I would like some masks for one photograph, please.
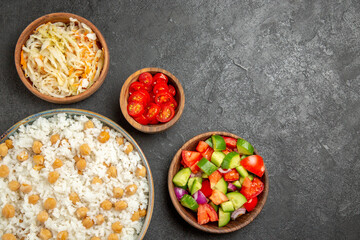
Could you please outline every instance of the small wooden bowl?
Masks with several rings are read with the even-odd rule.
[[[185,103],[185,96],[184,91],[178,79],[174,75],[167,71],[163,69],[159,68],[144,68],[137,71],[127,78],[125,82],[122,87],[120,95],[120,106],[122,113],[127,121],[135,128],[140,131],[146,133],[155,133],[164,131],[174,125],[179,119],[183,111]],[[143,125],[137,122],[128,114],[127,109],[129,93],[129,88],[132,83],[138,80],[139,75],[145,72],[149,72],[153,74],[160,72],[168,76],[169,84],[173,85],[176,90],[175,100],[177,101],[178,105],[175,110],[175,114],[173,119],[166,123],[161,123],[154,125]]]
[[[109,66],[109,52],[108,47],[103,36],[100,32],[91,22],[84,18],[80,16],[74,14],[68,13],[61,13],[52,13],[41,17],[37,19],[28,25],[22,33],[19,38],[16,45],[14,58],[17,71],[20,78],[24,84],[33,94],[42,99],[49,102],[60,104],[68,104],[77,102],[85,99],[92,95],[103,83],[108,72]],[[23,46],[37,27],[48,22],[63,22],[68,23],[70,17],[76,19],[90,27],[96,35],[99,42],[104,52],[104,65],[99,77],[95,83],[88,89],[82,93],[78,95],[62,98],[58,98],[46,95],[38,91],[32,84],[29,78],[25,77],[25,75],[20,63],[22,46]]]
[[[269,182],[267,169],[265,167],[265,172],[261,179],[265,186],[263,191],[258,197],[258,203],[254,210],[239,217],[235,221],[231,220],[226,226],[219,228],[217,224],[219,222],[213,222],[203,225],[197,224],[197,214],[188,209],[183,207],[177,199],[174,190],[174,185],[172,181],[174,175],[178,172],[180,168],[181,154],[182,150],[191,150],[195,151],[197,145],[199,141],[203,140],[204,141],[213,135],[218,135],[231,137],[236,138],[241,138],[238,136],[230,133],[224,132],[208,132],[196,136],[191,139],[184,144],[178,151],[174,157],[171,163],[168,174],[168,188],[170,196],[174,206],[183,219],[189,223],[189,224],[198,229],[207,232],[220,234],[225,233],[229,233],[240,229],[244,227],[254,220],[255,218],[260,212],[264,206],[268,195],[269,187]],[[257,150],[255,149],[253,154],[258,154]]]

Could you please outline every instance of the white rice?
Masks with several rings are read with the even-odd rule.
[[[0,214],[0,236],[6,233],[12,233],[19,239],[37,239],[41,228],[46,228],[50,230],[54,240],[60,231],[67,231],[69,235],[68,239],[85,240],[95,236],[105,239],[113,232],[111,228],[112,223],[119,221],[123,227],[122,232],[118,235],[120,239],[136,239],[142,228],[144,219],[135,222],[131,220],[132,214],[140,209],[146,209],[148,204],[149,187],[147,177],[139,178],[135,177],[135,170],[142,165],[138,152],[134,150],[128,155],[123,152],[129,143],[125,139],[124,144],[119,145],[114,138],[123,136],[119,133],[112,129],[109,130],[110,138],[106,143],[100,143],[96,138],[102,130],[103,124],[96,119],[91,119],[96,127],[84,131],[84,123],[90,120],[85,116],[71,117],[65,114],[59,114],[49,119],[39,118],[32,125],[20,126],[17,132],[9,138],[13,141],[14,148],[10,149],[7,154],[0,163],[8,166],[11,174],[6,178],[0,178],[0,206],[1,210],[8,203],[15,207],[15,217],[7,219]],[[75,215],[76,209],[83,206],[89,209],[87,216],[91,217],[96,223],[94,216],[101,214],[105,217],[105,222],[99,226],[95,224],[87,230]],[[85,143],[91,147],[91,154],[84,157],[87,163],[86,169],[83,171],[83,175],[78,174],[73,157],[79,154],[79,146]],[[43,145],[41,154],[45,159],[45,167],[39,171],[33,169],[34,165],[32,145],[35,140],[41,141]],[[36,218],[38,213],[43,210],[43,202],[48,198],[55,198],[57,202],[56,209],[48,210],[49,218],[45,223],[38,222]],[[136,184],[138,188],[136,193],[130,197],[125,195],[120,199],[113,198],[113,187],[120,187],[124,189],[131,184]],[[121,199],[128,203],[127,210],[117,211],[113,208],[109,211],[104,211],[99,204],[105,200],[109,200],[113,203]],[[19,190],[14,192],[9,189],[8,182],[16,179],[21,184],[26,183],[32,185],[32,192],[25,194]],[[62,159],[64,165],[56,170],[61,174],[55,184],[49,184],[48,179],[49,172],[54,171],[52,164],[56,158]],[[117,178],[109,178],[106,173],[107,169],[103,163],[117,167]],[[21,162],[16,159],[17,154],[26,149],[30,156],[28,160]],[[54,134],[59,134],[61,139],[67,138],[69,142],[63,141],[51,145],[50,136]],[[73,205],[68,196],[73,190],[77,193],[81,201]],[[37,194],[41,197],[37,204],[33,205],[28,203],[28,195]],[[91,184],[92,179],[96,176],[103,180],[103,184]]]

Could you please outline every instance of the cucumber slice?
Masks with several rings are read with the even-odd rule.
[[[195,179],[191,188],[191,195],[192,195],[196,192],[201,189],[202,186],[201,181],[200,181],[197,179]]]
[[[215,151],[221,151],[226,149],[226,144],[224,138],[218,135],[212,135],[211,137],[213,145],[214,152]]]
[[[218,226],[221,227],[222,227],[228,224],[230,220],[231,214],[231,212],[224,212],[220,207],[219,210],[219,217]]]
[[[254,175],[249,173],[249,175],[247,176],[252,182],[254,178]]]
[[[213,152],[213,153],[211,157],[211,162],[215,164],[218,167],[220,167],[226,155],[222,152]]]
[[[237,168],[235,167],[240,166],[240,157],[239,153],[235,152],[229,152],[225,157],[221,165],[222,168],[224,169],[228,169]]]
[[[214,189],[216,189],[225,194],[227,193],[227,191],[228,183],[223,179],[225,178],[221,178],[214,187]]]
[[[193,177],[188,180],[188,185],[187,183],[189,191],[191,191],[194,181],[197,180],[201,183],[202,183],[202,178],[200,177]]]
[[[191,172],[190,168],[183,168],[175,175],[173,179],[173,183],[177,186],[182,188],[186,187],[186,185],[189,179]]]
[[[245,196],[238,192],[233,192],[226,194],[227,198],[232,202],[235,209],[235,210],[239,208],[245,203],[247,202],[247,200]]]
[[[217,212],[219,208],[219,206],[214,204],[215,203],[211,202],[209,204],[212,208],[213,206],[213,209]]]
[[[249,156],[246,155],[242,155],[240,158],[240,160],[242,160],[246,158],[247,157]]]
[[[244,178],[248,176],[249,174],[246,169],[242,166],[238,166],[237,168],[236,166],[236,169],[241,176],[242,177]]]
[[[201,176],[201,178],[208,178],[209,176],[205,173],[203,172]]]
[[[234,209],[234,206],[232,202],[233,201],[226,201],[228,202],[224,202],[220,204],[221,208],[224,212],[232,212],[236,209]]]
[[[212,148],[213,148],[213,146],[211,138],[208,138],[205,142]]]
[[[195,211],[199,206],[195,199],[189,195],[187,194],[185,194],[181,199],[181,201],[180,201],[183,206],[192,210]]]
[[[241,184],[239,180],[235,181],[231,183],[238,188],[241,188]]]
[[[248,142],[246,140],[242,139],[239,138],[237,141],[237,148],[239,153],[243,155],[252,155],[254,151],[254,149],[252,145]]]
[[[208,175],[212,175],[211,174],[218,169],[216,166],[205,158],[202,158],[197,164],[198,167],[204,172]]]

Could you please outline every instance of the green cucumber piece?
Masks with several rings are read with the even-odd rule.
[[[189,179],[191,172],[190,168],[183,168],[175,175],[173,179],[173,183],[177,186],[182,188],[186,187],[186,185]]]
[[[189,179],[188,182],[187,186],[188,186],[189,191],[191,191],[194,181],[197,180],[201,183],[202,183],[202,178],[200,177],[193,177]]]
[[[228,169],[237,168],[235,167],[240,166],[240,157],[239,153],[235,152],[229,152],[225,157],[221,165],[222,168],[224,169]]]
[[[195,179],[191,188],[191,195],[192,195],[196,192],[201,189],[202,186],[201,181],[200,181],[197,179]]]
[[[249,175],[247,176],[252,182],[254,178],[254,175],[249,173]]]
[[[208,138],[205,142],[212,148],[213,148],[213,144],[211,138],[212,137]]]
[[[211,162],[215,164],[218,167],[220,167],[226,155],[222,152],[213,152],[213,153],[211,157]]]
[[[246,155],[241,155],[240,160],[242,160],[246,158],[247,157],[249,156]]]
[[[202,158],[197,164],[198,167],[204,172],[208,175],[210,175],[218,169],[216,166],[205,158]]]
[[[238,192],[233,192],[226,194],[227,198],[232,202],[235,209],[235,210],[239,208],[245,203],[247,202],[247,200],[245,196]]]
[[[248,176],[249,174],[246,169],[242,166],[238,166],[237,168],[236,166],[236,169],[241,176],[242,177],[244,178]]]
[[[246,140],[242,139],[238,138],[240,139],[237,139],[237,148],[239,153],[243,155],[252,155],[254,151],[254,149],[252,145],[248,142]]]
[[[214,152],[215,151],[222,151],[226,149],[226,144],[224,138],[218,135],[212,135],[211,137],[213,145]]]
[[[209,204],[212,208],[213,206],[213,209],[217,212],[219,208],[219,206],[214,204],[215,203],[211,202]]]
[[[199,206],[195,199],[191,196],[187,194],[185,194],[181,199],[181,201],[180,201],[183,206],[192,210],[195,211]]]
[[[209,176],[205,173],[203,172],[201,176],[203,178],[208,178]]]
[[[218,226],[221,227],[222,227],[228,224],[230,220],[231,214],[231,212],[224,212],[220,207],[219,210],[219,217]]]
[[[239,180],[235,181],[231,183],[238,188],[241,188],[241,184]]]
[[[234,209],[234,206],[232,202],[233,201],[226,201],[228,202],[224,202],[220,204],[221,208],[224,212],[232,212],[236,209]]]
[[[214,187],[214,189],[216,189],[225,194],[227,193],[227,191],[228,183],[223,179],[225,178],[221,178]]]

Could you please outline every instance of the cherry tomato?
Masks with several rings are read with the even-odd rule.
[[[145,88],[144,84],[136,81],[137,82],[133,82],[130,86],[129,89],[129,93],[132,94],[134,92],[142,89],[145,90]]]
[[[171,106],[175,109],[176,109],[178,105],[176,100],[173,98],[172,97],[168,103],[169,105],[170,103],[170,107]]]
[[[249,200],[243,205],[249,213],[250,212],[256,207],[256,206],[258,202],[258,198],[256,197],[253,198]]]
[[[146,86],[151,86],[153,83],[153,79],[152,75],[148,72],[147,72],[140,74],[140,75],[138,80]]]
[[[168,86],[169,90],[168,90],[171,95],[174,96],[176,95],[176,91],[174,87],[175,86],[169,85]]]
[[[153,80],[154,84],[163,83],[167,84],[168,82],[168,78],[165,74],[161,73],[158,73],[154,75]]]
[[[149,123],[149,121],[143,114],[138,117],[134,118],[134,120],[143,125],[148,125]]]
[[[142,102],[130,102],[127,107],[128,112],[130,116],[134,117],[134,118],[139,116],[143,114],[145,110],[144,105]]]
[[[161,92],[168,92],[169,89],[167,84],[161,83],[159,83],[155,85],[153,89],[153,93],[156,94],[160,93]]]
[[[156,95],[152,92],[148,93],[150,94],[150,102],[155,103],[155,97]]]
[[[175,112],[174,108],[169,105],[163,105],[161,108],[159,113],[156,118],[157,118],[158,121],[163,123],[168,122],[174,117]]]
[[[159,106],[154,103],[150,103],[149,105],[146,113],[145,116],[149,122],[153,121],[159,113],[160,111],[160,106]]]
[[[173,97],[167,92],[161,92],[157,94],[156,93],[155,99],[155,103],[158,104],[164,104],[169,102],[172,103],[172,101]]]
[[[144,88],[147,92],[152,93],[153,87],[153,85],[145,85]]]
[[[265,167],[262,156],[257,155],[251,155],[241,160],[241,165],[247,170],[255,174],[260,177],[262,177],[265,171]]]
[[[156,118],[154,119],[153,120],[148,123],[154,125],[155,125],[159,123],[159,122]]]
[[[136,91],[132,94],[129,96],[128,101],[129,102],[143,102],[145,106],[150,100],[150,96],[148,92],[144,90],[139,90],[137,91]]]

